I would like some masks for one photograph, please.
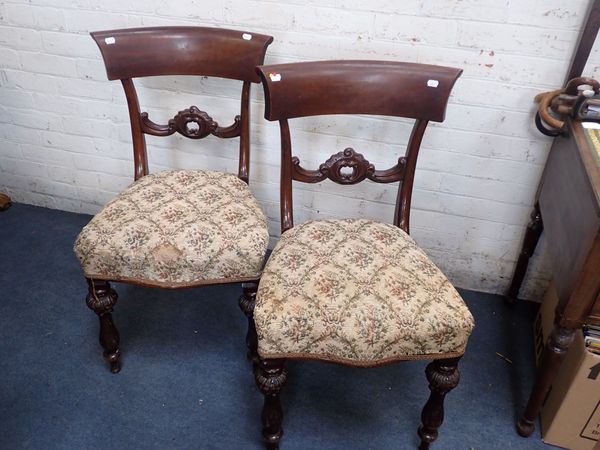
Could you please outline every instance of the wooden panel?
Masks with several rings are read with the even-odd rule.
[[[588,16],[582,33],[579,39],[578,45],[576,47],[576,51],[571,62],[571,66],[568,74],[565,83],[574,78],[581,76],[587,62],[598,33],[598,29],[600,25],[600,0],[595,0],[589,4]]]
[[[579,327],[585,323],[598,297],[600,297],[600,278],[598,270],[600,267],[600,233],[589,250],[587,257],[575,283],[575,288],[571,294],[571,298],[567,302],[559,313],[559,325],[562,327]]]
[[[262,66],[258,68],[265,88],[265,117],[269,120],[277,120],[316,115],[339,114],[368,114],[398,116],[440,122],[444,120],[446,106],[450,92],[457,79],[462,73],[462,69],[420,64],[384,61],[320,61]]]
[[[590,251],[594,249],[600,223],[597,200],[587,175],[577,147],[580,142],[576,141],[572,133],[569,137],[560,137],[556,138],[548,159],[545,171],[543,184],[541,188],[539,200],[545,232],[548,237],[549,249],[554,275],[561,306],[565,306],[574,291],[583,280],[582,275],[590,269],[585,266],[595,259],[588,260],[591,256]],[[582,308],[586,305],[591,306],[597,294],[593,289],[583,293],[579,288],[576,301]],[[570,307],[575,306],[572,301]]]
[[[147,27],[93,32],[91,35],[99,47],[105,62],[108,77],[110,80],[163,75],[196,75],[213,76],[255,82],[261,82],[254,68],[263,63],[266,49],[273,39],[271,36],[234,30],[200,27]]]
[[[600,297],[596,299],[594,306],[593,306],[588,318],[587,323],[596,325],[600,326]]]

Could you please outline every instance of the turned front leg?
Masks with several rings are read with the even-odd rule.
[[[419,449],[424,450],[429,449],[430,444],[438,438],[438,430],[443,422],[444,416],[444,409],[443,405],[444,399],[447,393],[458,385],[460,376],[457,366],[460,358],[453,358],[451,359],[435,360],[427,366],[426,371],[427,380],[429,381],[430,396],[422,411],[421,418],[422,422],[418,430],[421,441]]]
[[[279,359],[267,360],[259,359],[255,372],[256,383],[260,390],[264,396],[264,403],[261,418],[263,427],[262,432],[266,450],[278,450],[280,441],[283,434],[282,422],[283,418],[283,414],[280,401],[280,391],[287,381],[287,371],[284,366],[284,360]]]
[[[251,283],[246,283],[242,284],[243,293],[239,300],[240,307],[246,316],[248,321],[248,328],[246,337],[247,353],[248,358],[255,366],[258,362],[257,343],[257,335],[253,316],[258,285],[257,283],[253,282]]]
[[[550,389],[558,371],[575,336],[575,329],[567,329],[555,324],[552,332],[544,349],[532,392],[530,396],[525,412],[518,421],[517,428],[519,435],[526,437],[530,436],[533,432],[535,428],[535,421],[540,411],[542,405]]]
[[[104,352],[104,357],[109,364],[112,373],[116,373],[120,371],[120,365],[119,334],[112,320],[112,312],[118,298],[116,291],[110,287],[109,282],[100,280],[87,279],[89,288],[86,300],[87,306],[95,312],[99,316],[100,326],[99,340]]]
[[[521,251],[515,269],[511,283],[507,293],[507,296],[510,303],[514,303],[517,299],[521,285],[523,281],[527,271],[529,260],[533,254],[543,230],[543,224],[539,204],[536,202],[529,222],[526,231]]]

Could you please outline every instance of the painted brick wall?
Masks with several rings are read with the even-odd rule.
[[[197,25],[233,28],[271,34],[276,38],[268,51],[267,63],[344,58],[401,60],[463,67],[464,73],[454,91],[444,124],[431,126],[424,140],[413,199],[412,234],[458,286],[501,294],[507,287],[551,141],[538,133],[532,125],[533,95],[561,84],[589,3],[584,0],[368,0],[278,0],[225,0],[173,2],[154,0],[0,0],[0,189],[17,201],[77,212],[94,213],[132,180],[130,136],[126,106],[120,83],[107,81],[100,55],[88,32],[102,29],[159,25]],[[406,122],[367,118],[335,117],[318,128],[303,119],[292,123],[292,131],[305,151],[305,158],[315,163],[348,146],[367,153],[376,165],[391,164],[404,150],[409,128]],[[215,79],[177,80],[169,77],[144,80],[139,87],[141,104],[156,121],[165,121],[180,109],[195,103],[222,123],[228,122],[236,112],[239,83]],[[345,214],[391,219],[396,187],[364,183],[341,192],[328,184],[298,189],[294,198],[299,220]],[[279,158],[277,125],[262,120],[263,102],[261,88],[252,93],[253,155],[251,186],[269,217],[272,237],[277,238],[279,223],[277,180]],[[206,139],[200,143],[176,139],[148,139],[151,169],[198,167],[235,171],[236,143]],[[525,286],[524,296],[537,297],[549,280],[543,241]],[[600,56],[595,48],[587,73],[599,72]]]

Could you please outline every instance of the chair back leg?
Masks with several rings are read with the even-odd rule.
[[[246,316],[248,321],[248,328],[246,338],[246,343],[248,351],[247,356],[248,360],[252,363],[255,368],[258,363],[257,338],[256,329],[253,316],[258,285],[255,281],[251,283],[243,283],[242,288],[243,292],[239,300],[239,305],[241,309]]]
[[[429,382],[430,396],[422,411],[421,418],[422,422],[418,430],[421,441],[419,450],[427,450],[432,442],[436,440],[438,436],[438,430],[442,423],[444,418],[444,412],[443,403],[446,394],[458,385],[460,377],[458,369],[458,362],[460,358],[445,359],[435,360],[426,367],[426,375]]]

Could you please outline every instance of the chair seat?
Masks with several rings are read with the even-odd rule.
[[[310,221],[294,227],[284,233],[265,266],[259,286],[254,314],[258,337],[258,353],[265,358],[299,358],[323,360],[358,366],[372,366],[397,360],[450,358],[463,355],[474,324],[472,316],[461,297],[444,275],[408,235],[396,226],[364,219]]]
[[[82,265],[86,277],[95,279],[134,282],[154,286],[174,288],[221,282],[231,282],[257,279],[260,275],[269,236],[265,217],[247,184],[233,175],[219,172],[193,170],[161,171],[142,177],[117,196],[85,226],[75,242],[74,250]]]

